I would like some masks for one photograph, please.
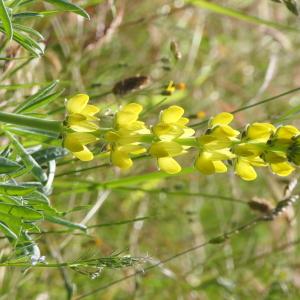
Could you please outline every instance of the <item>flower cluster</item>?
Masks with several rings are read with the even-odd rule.
[[[114,117],[112,127],[103,132],[95,122],[99,120],[94,116],[100,110],[96,107],[88,104],[88,95],[79,94],[71,98],[67,103],[68,116],[66,122],[67,131],[64,136],[64,146],[70,150],[80,160],[89,160],[93,159],[93,153],[85,146],[100,139],[106,143],[112,164],[122,169],[129,169],[133,164],[133,158],[140,154],[150,155],[155,158],[159,169],[170,174],[175,174],[181,172],[181,167],[176,157],[189,153],[193,150],[197,152],[196,158],[193,159],[195,168],[204,175],[228,172],[228,166],[233,166],[234,172],[244,180],[249,181],[256,179],[256,168],[263,167],[269,167],[273,173],[282,176],[287,176],[295,170],[295,166],[300,165],[300,132],[296,127],[289,125],[276,127],[269,123],[255,123],[248,125],[243,131],[238,131],[231,126],[233,115],[225,112],[218,114],[209,121],[207,131],[197,137],[194,130],[188,126],[189,119],[184,117],[184,108],[174,105],[169,107],[161,112],[157,123],[149,126],[139,119],[143,108],[140,104],[134,103],[126,104],[117,111]]]
[[[89,96],[84,94],[77,94],[68,100],[66,106],[67,113],[66,126],[67,130],[64,136],[64,146],[72,152],[74,156],[83,161],[89,161],[93,159],[94,155],[85,145],[96,142],[98,139],[96,135],[94,134],[99,128],[96,122],[99,119],[94,116],[99,112],[99,108],[93,105],[88,104],[89,100]]]

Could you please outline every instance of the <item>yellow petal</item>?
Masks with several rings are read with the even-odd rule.
[[[157,125],[153,127],[153,133],[161,139],[170,140],[175,138],[181,136],[184,132],[183,128],[180,127],[175,124],[162,123],[158,123]]]
[[[267,152],[264,156],[264,158],[267,162],[272,163],[277,163],[286,161],[287,159],[286,153],[282,152],[269,152],[271,151]]]
[[[257,175],[255,170],[247,161],[242,159],[238,159],[235,166],[235,171],[243,180],[247,181],[251,181],[256,179],[257,177]]]
[[[84,109],[81,112],[81,114],[89,116],[93,116],[101,110],[97,107],[93,105],[86,105]]]
[[[181,107],[174,105],[166,109],[161,112],[161,122],[166,123],[175,123],[180,120],[180,119],[184,113],[184,109]]]
[[[211,119],[209,124],[210,126],[208,127],[212,127],[218,125],[227,125],[232,122],[233,118],[234,118],[232,114],[226,112],[222,112]]]
[[[241,144],[236,145],[234,148],[234,153],[239,156],[249,157],[250,156],[260,156],[262,153],[264,149],[258,144],[241,143]]]
[[[223,173],[227,172],[227,166],[221,161],[213,161],[214,166],[216,174],[217,173]]]
[[[69,114],[76,113],[80,113],[86,106],[89,100],[89,96],[85,94],[78,94],[74,96],[67,101],[67,110]]]
[[[125,112],[134,114],[138,115],[143,109],[142,105],[141,105],[137,103],[131,103],[124,105],[120,110],[121,112]]]
[[[170,141],[170,142],[161,141],[153,144],[152,145],[149,150],[149,152],[152,156],[157,157],[166,157],[168,156],[173,157],[183,153],[183,147],[179,144],[175,142]]]
[[[280,176],[287,176],[291,174],[295,169],[290,163],[286,162],[282,162],[278,163],[275,163],[271,164],[271,168],[273,172],[274,173]]]
[[[133,161],[130,158],[127,152],[118,150],[116,150],[111,152],[111,158],[112,164],[122,169],[128,169],[133,165]]]
[[[231,127],[227,125],[219,125],[212,129],[212,130],[210,134],[213,136],[220,138],[225,137],[232,138],[237,136],[241,133],[239,131],[235,130]]]
[[[280,139],[290,139],[294,136],[298,135],[299,134],[299,130],[295,127],[290,125],[284,125],[286,126],[279,127],[276,132],[276,137]]]
[[[73,155],[82,161],[89,161],[93,159],[94,157],[93,153],[85,146],[82,147],[85,149],[79,152],[73,152]]]
[[[265,141],[266,141],[270,138],[271,134],[275,131],[275,127],[271,124],[267,123],[252,123],[247,129],[247,137],[252,140],[259,139]]]
[[[206,175],[211,175],[211,174],[215,173],[215,166],[212,160],[211,159],[211,154],[206,152],[202,152],[198,157],[195,162],[195,167],[202,173]]]
[[[189,119],[184,117],[181,117],[176,123],[181,126],[185,126],[188,122],[189,124]]]
[[[65,147],[71,151],[73,152],[77,152],[82,151],[84,147],[83,146],[93,142],[97,141],[97,139],[94,135],[87,133],[83,133],[76,132],[72,133],[67,133],[64,139],[64,147]]]
[[[98,125],[95,124],[95,123],[88,121],[81,121],[70,125],[69,127],[75,131],[80,132],[93,132],[99,129]]]
[[[138,114],[132,112],[120,111],[116,113],[116,121],[117,123],[120,127],[129,125],[134,122],[137,121],[138,117],[139,117]]]
[[[176,160],[170,157],[160,157],[162,158],[158,158],[158,163],[159,169],[169,174],[175,174],[180,172],[181,171],[181,167]]]

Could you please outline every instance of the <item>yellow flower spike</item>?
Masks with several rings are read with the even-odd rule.
[[[209,127],[212,127],[218,125],[227,125],[231,123],[234,118],[235,117],[231,114],[226,112],[222,112],[211,119],[209,123]]]
[[[240,176],[243,180],[247,181],[251,181],[256,179],[257,177],[256,171],[255,170],[247,160],[242,158],[238,158],[235,165],[235,173]]]
[[[270,137],[275,130],[275,128],[272,124],[266,123],[252,123],[247,129],[246,136],[251,140],[259,140],[262,142],[267,142]]]
[[[183,108],[179,106],[173,105],[161,112],[161,122],[166,123],[174,123],[178,122],[184,113],[184,109]],[[184,118],[184,123],[186,120],[186,118]],[[181,126],[183,125],[179,124],[177,125],[181,125]]]
[[[290,163],[286,162],[282,162],[278,163],[273,163],[270,165],[273,173],[279,175],[277,176],[282,176],[282,177],[290,175],[295,169]]]
[[[180,172],[181,171],[181,167],[176,160],[171,157],[161,157],[157,160],[159,168],[159,169],[169,174],[175,174]]]

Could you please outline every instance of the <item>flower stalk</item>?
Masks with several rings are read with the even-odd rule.
[[[42,130],[50,132],[58,137],[62,132],[63,127],[61,121],[47,120],[39,118],[24,115],[12,113],[4,112],[0,112],[0,122],[17,125],[27,127],[34,129]]]

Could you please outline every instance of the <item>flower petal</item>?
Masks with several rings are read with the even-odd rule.
[[[242,159],[238,159],[235,166],[235,171],[243,180],[247,181],[251,181],[256,179],[257,177],[256,171],[255,170],[247,161]]]
[[[93,132],[99,129],[98,125],[95,124],[95,123],[88,121],[82,121],[72,124],[70,124],[70,128],[77,132]]]
[[[181,167],[176,160],[170,157],[160,157],[162,158],[158,158],[158,163],[159,169],[169,174],[175,174],[180,172],[181,171]]]
[[[221,161],[213,161],[214,166],[216,174],[217,173],[226,173],[227,171],[227,166]]]
[[[81,114],[89,116],[93,116],[101,110],[97,107],[93,105],[86,105],[84,109],[81,112]]]
[[[161,142],[153,143],[149,150],[149,152],[152,156],[157,157],[166,157],[168,156],[173,157],[181,154],[182,152],[183,154],[183,147],[179,144],[175,142],[169,141],[171,142],[162,141]]]
[[[210,175],[215,173],[215,166],[212,160],[211,159],[211,154],[206,152],[202,152],[198,157],[195,162],[195,167],[202,173],[206,175]]]
[[[291,174],[295,169],[290,163],[286,162],[281,162],[279,163],[275,163],[271,164],[271,166],[272,172],[280,176],[287,176]]]
[[[89,161],[93,159],[94,157],[93,153],[85,146],[82,147],[85,149],[79,152],[73,152],[73,155],[82,161]]]
[[[183,108],[179,106],[173,105],[166,109],[161,112],[161,122],[166,123],[175,123],[180,120],[180,119],[184,113],[184,109]]]
[[[295,127],[290,125],[286,125],[278,128],[276,132],[276,137],[279,139],[290,139],[294,136],[298,135],[300,133],[298,129]]]
[[[275,130],[275,128],[272,124],[268,123],[252,123],[247,129],[247,138],[248,138],[252,140],[256,140],[258,139],[266,142],[269,139],[271,135]]]
[[[181,136],[184,132],[183,128],[174,124],[163,123],[161,122],[154,126],[152,130],[153,130],[153,133],[161,139],[170,140],[175,138]]]
[[[94,142],[98,140],[94,135],[88,133],[84,133],[74,132],[72,133],[68,133],[65,135],[64,142],[64,147],[65,147],[71,151],[74,152],[78,152],[83,150],[84,148],[83,146]]]
[[[78,94],[72,97],[68,100],[66,105],[68,113],[70,114],[75,113],[81,113],[81,112],[86,106],[89,100],[89,96],[85,94]]]
[[[118,150],[116,150],[111,152],[111,160],[112,164],[122,169],[129,169],[133,164],[133,162],[129,156],[127,152]]]
[[[218,125],[227,125],[232,122],[232,121],[234,117],[232,114],[226,112],[222,112],[211,119],[209,123],[209,127],[212,127]]]

